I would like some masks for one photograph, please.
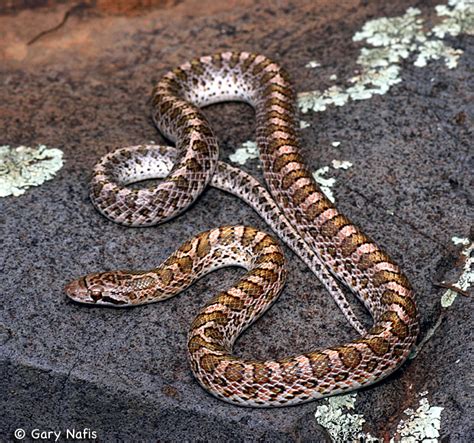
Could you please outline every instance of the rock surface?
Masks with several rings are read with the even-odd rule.
[[[164,3],[164,7],[111,16],[92,7],[73,10],[62,27],[26,45],[42,31],[57,26],[72,5],[63,4],[0,16],[0,145],[45,145],[63,150],[65,164],[54,179],[17,197],[0,198],[0,256],[2,308],[0,312],[0,441],[12,440],[15,428],[51,430],[92,429],[101,441],[325,441],[328,437],[313,418],[318,403],[274,410],[253,410],[228,405],[208,395],[193,378],[185,356],[187,330],[200,306],[241,271],[229,269],[210,275],[179,296],[161,304],[126,310],[91,308],[71,303],[62,289],[72,279],[89,272],[122,268],[149,268],[166,258],[180,243],[196,233],[221,224],[247,224],[269,229],[244,203],[210,188],[189,211],[163,226],[139,229],[124,228],[105,219],[92,207],[87,194],[88,176],[98,158],[116,147],[163,140],[151,123],[149,95],[153,84],[171,68],[198,55],[233,49],[262,52],[286,67],[298,91],[324,88],[331,73],[347,79],[355,69],[359,44],[352,42],[352,36],[369,18],[402,15],[414,1],[303,1],[275,2],[188,0]],[[465,51],[456,69],[449,70],[439,61],[421,69],[406,64],[401,82],[386,94],[304,117],[312,126],[302,131],[303,152],[312,171],[338,158],[351,161],[352,169],[334,171],[337,205],[400,264],[417,290],[423,337],[441,315],[440,298],[445,290],[434,283],[456,281],[462,267],[460,248],[452,245],[451,236],[469,237],[469,140],[469,74],[473,59],[472,38],[458,37],[453,44]],[[444,316],[444,321],[415,358],[386,380],[359,393],[356,409],[366,417],[366,430],[382,439],[393,435],[405,408],[416,408],[418,392],[427,391],[432,404],[443,407],[441,434],[448,442],[473,441],[471,381],[472,315],[469,298],[459,296]],[[289,281],[278,303],[240,339],[237,351],[242,356],[272,359],[349,339],[355,335],[326,292],[296,257],[288,251]],[[235,103],[210,107],[206,112],[220,139],[224,160],[255,133],[252,109]],[[260,177],[257,159],[244,167]],[[422,10],[431,10],[437,2],[416,2]],[[304,66],[316,58],[322,68],[309,70]],[[330,144],[340,140],[337,152]]]

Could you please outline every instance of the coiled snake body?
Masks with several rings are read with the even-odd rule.
[[[279,244],[269,235],[250,227],[240,226],[225,226],[202,233],[184,244],[157,268],[150,271],[116,271],[91,274],[74,281],[66,287],[67,294],[76,301],[108,306],[129,306],[164,300],[182,291],[206,273],[223,266],[238,265],[248,270],[238,282],[209,301],[193,322],[189,335],[188,352],[192,370],[202,386],[218,398],[235,404],[258,407],[291,405],[355,389],[375,382],[391,373],[403,363],[415,342],[418,332],[418,315],[411,286],[396,264],[372,241],[335,208],[319,189],[299,152],[295,119],[295,99],[285,71],[264,56],[247,53],[228,52],[205,57],[187,63],[167,74],[155,87],[153,95],[153,118],[163,134],[176,143],[176,148],[152,145],[121,148],[105,156],[95,168],[90,190],[92,200],[97,209],[113,221],[130,226],[154,225],[172,218],[187,208],[208,184],[236,194],[252,206],[305,262],[324,284],[361,337],[349,343],[276,360],[257,361],[239,358],[232,354],[233,344],[242,331],[267,310],[279,295],[285,280],[284,258]],[[265,179],[270,193],[256,180],[244,172],[218,161],[218,145],[211,128],[198,108],[209,104],[229,100],[243,101],[252,105],[256,112],[258,145]],[[375,324],[367,331],[359,323],[346,301],[336,279],[354,292],[372,315]],[[145,189],[126,188],[129,183],[156,177],[166,177],[157,187]]]

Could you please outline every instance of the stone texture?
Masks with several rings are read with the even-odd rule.
[[[252,210],[236,199],[210,188],[184,215],[162,226],[132,230],[109,222],[95,211],[87,196],[88,175],[97,159],[115,147],[163,140],[151,123],[149,96],[153,84],[170,68],[198,55],[232,49],[259,51],[281,63],[289,71],[298,92],[325,87],[330,73],[347,79],[356,67],[357,46],[350,37],[371,17],[401,15],[413,1],[379,2],[312,0],[275,3],[244,1],[221,2],[187,0],[163,9],[148,10],[132,17],[107,17],[90,8],[75,11],[61,28],[26,46],[39,32],[59,24],[70,4],[0,16],[1,41],[0,46],[0,144],[35,146],[39,143],[65,151],[65,165],[54,179],[20,197],[0,199],[0,258],[2,306],[0,317],[0,440],[10,440],[14,429],[94,429],[101,440],[185,441],[323,441],[328,438],[313,420],[317,403],[275,410],[255,410],[230,406],[207,395],[193,378],[185,356],[187,330],[202,303],[241,272],[232,268],[210,275],[179,296],[161,304],[127,310],[91,308],[67,301],[62,287],[73,278],[89,272],[122,268],[147,268],[160,262],[188,237],[217,225],[244,223],[268,229]],[[401,83],[385,95],[307,116],[312,126],[302,132],[303,151],[311,170],[330,163],[336,155],[355,164],[349,171],[335,171],[337,205],[394,257],[409,276],[418,294],[423,336],[440,316],[439,298],[444,291],[433,284],[443,280],[455,281],[462,265],[458,248],[451,245],[451,236],[469,236],[469,153],[469,71],[472,67],[472,40],[462,36],[453,42],[465,51],[458,68],[450,71],[439,62],[422,69],[407,65]],[[386,380],[359,393],[357,404],[372,435],[391,436],[405,408],[416,407],[417,393],[427,390],[432,404],[444,407],[441,433],[449,441],[472,441],[472,397],[468,392],[472,343],[470,299],[459,296],[439,329],[416,358]],[[238,354],[259,358],[280,357],[355,337],[332,301],[307,269],[288,251],[290,278],[280,301],[240,339]],[[223,160],[255,132],[252,109],[240,104],[224,104],[205,110],[221,141]],[[258,161],[252,160],[245,168],[260,176]],[[319,70],[303,68],[313,58],[323,65]],[[426,1],[416,5],[426,11],[438,2]],[[330,143],[342,141],[336,154]]]

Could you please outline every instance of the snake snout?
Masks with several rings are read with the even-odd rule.
[[[65,291],[68,296],[72,299],[79,302],[92,302],[89,292],[85,284],[84,278],[80,278],[71,282],[65,286]]]

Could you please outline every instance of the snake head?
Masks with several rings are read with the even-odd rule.
[[[65,288],[65,292],[70,298],[76,302],[117,307],[128,306],[138,303],[140,289],[144,286],[139,283],[141,279],[131,273],[118,271],[112,272],[105,272],[90,274],[75,280],[68,284]]]

